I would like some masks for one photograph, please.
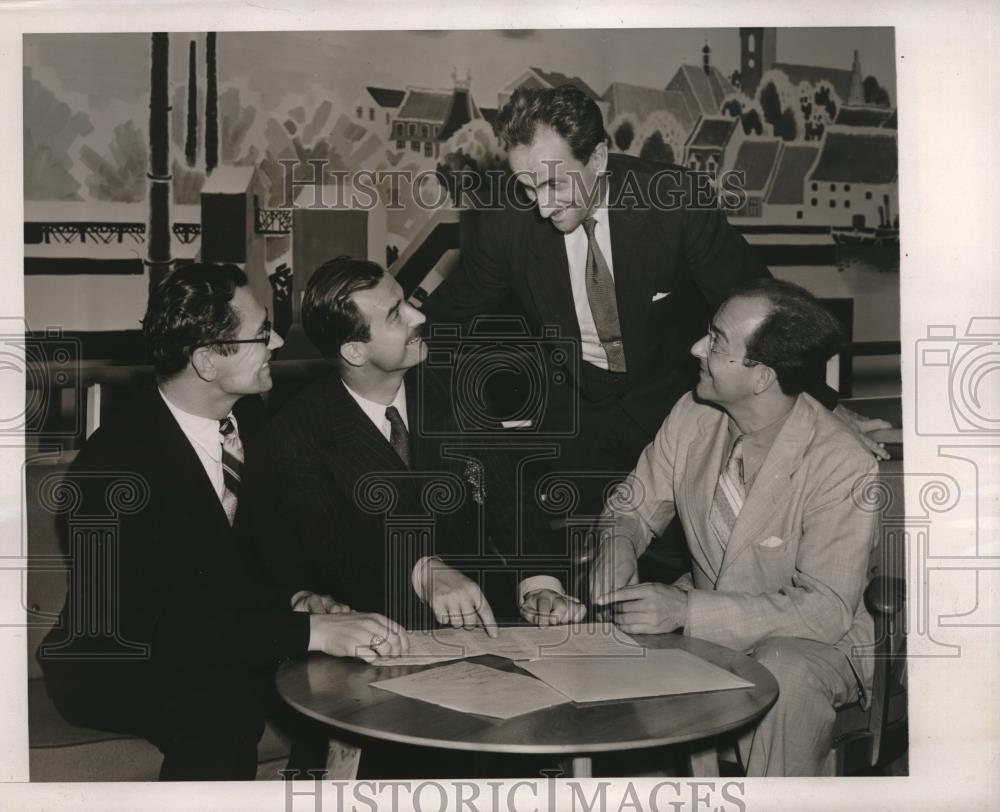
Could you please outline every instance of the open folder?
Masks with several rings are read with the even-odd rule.
[[[750,688],[754,685],[688,652],[677,649],[658,650],[647,648],[643,657],[607,658],[580,657],[537,660],[519,663],[520,668],[532,674],[569,699],[578,703]]]

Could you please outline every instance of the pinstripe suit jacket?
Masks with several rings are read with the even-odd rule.
[[[777,635],[807,638],[839,647],[848,657],[866,693],[870,691],[874,663],[868,655],[874,636],[873,620],[862,603],[870,554],[875,538],[875,513],[859,506],[858,490],[875,475],[878,465],[849,428],[807,394],[800,395],[761,468],[738,517],[724,555],[709,525],[709,513],[722,465],[729,417],[720,408],[696,402],[690,392],[678,402],[650,445],[645,449],[629,479],[632,495],[605,517],[615,522],[615,534],[629,536],[640,553],[677,513],[683,525],[692,559],[692,572],[677,583],[689,592],[685,633],[740,650],[751,650],[768,638]]]

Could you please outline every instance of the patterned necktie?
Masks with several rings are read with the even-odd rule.
[[[735,442],[728,461],[720,474],[709,515],[709,523],[716,535],[723,552],[727,546],[734,526],[744,503],[746,494],[743,476],[743,434]]]
[[[596,220],[588,218],[581,222],[588,238],[588,248],[585,271],[586,288],[591,311],[600,341],[606,352],[610,372],[626,372],[626,365],[613,278],[598,244],[595,239]]]
[[[230,524],[234,521],[235,514],[241,480],[244,457],[243,447],[234,424],[231,419],[227,417],[219,421],[222,447],[222,462],[224,489],[222,503]]]
[[[390,422],[391,429],[390,436],[390,443],[397,454],[407,468],[410,468],[409,438],[407,429],[397,409],[393,405],[386,408],[385,416]]]

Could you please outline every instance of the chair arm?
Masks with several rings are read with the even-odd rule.
[[[896,614],[902,609],[905,598],[905,580],[895,577],[884,576],[872,579],[865,591],[864,598],[867,609],[874,615],[890,617]]]

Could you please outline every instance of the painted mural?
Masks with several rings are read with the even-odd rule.
[[[574,84],[596,99],[614,150],[705,171],[715,177],[739,172],[745,194],[728,215],[779,275],[805,285],[821,296],[851,299],[855,341],[899,341],[899,228],[893,29],[798,29],[742,28],[705,30],[337,32],[261,32],[25,35],[24,40],[25,315],[32,331],[52,326],[91,337],[89,355],[114,360],[132,351],[150,280],[173,264],[200,258],[244,265],[257,292],[273,301],[278,324],[293,325],[302,286],[318,260],[341,253],[368,256],[417,286],[433,287],[458,261],[461,196],[454,184],[457,170],[502,170],[506,159],[493,134],[492,119],[516,88]]]

